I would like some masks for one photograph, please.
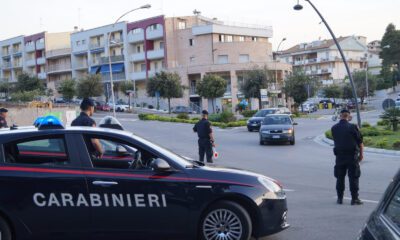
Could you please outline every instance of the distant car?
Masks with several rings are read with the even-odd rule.
[[[69,102],[63,98],[55,98],[54,103],[61,104],[65,104]]]
[[[349,100],[346,104],[346,108],[350,110],[353,109],[357,108],[356,107],[356,105],[354,101],[353,100]]]
[[[100,101],[101,102],[96,102],[96,107],[95,105],[96,110],[101,111],[110,111],[111,109],[112,108],[108,105],[107,104],[106,102]]]
[[[283,113],[283,111],[281,109],[277,108],[266,108],[268,109],[263,109],[258,111],[254,116],[247,121],[247,127],[249,132],[251,132],[255,130],[257,131],[260,129],[261,123],[267,115],[279,113]]]
[[[397,174],[393,179],[393,180],[388,187],[381,201],[376,208],[372,213],[363,228],[359,235],[358,240],[396,240],[400,239],[400,170]]]
[[[190,108],[191,107],[183,106],[177,106],[172,109],[172,113],[176,113],[177,114],[182,113],[186,113],[190,114],[197,113]]]
[[[306,104],[301,104],[303,105],[298,107],[298,111],[301,112],[311,113],[315,111],[314,106],[308,103],[304,103]]]
[[[130,106],[126,103],[122,101],[118,101],[115,106],[115,111],[118,112],[125,112],[130,110]],[[110,110],[113,110],[114,105],[113,102],[109,102],[108,105],[110,108]]]
[[[294,125],[298,125],[291,119],[290,115],[284,114],[273,114],[265,117],[262,123],[259,133],[260,138],[259,141],[260,145],[264,145],[269,142],[288,142],[292,145],[295,145],[295,138]]]

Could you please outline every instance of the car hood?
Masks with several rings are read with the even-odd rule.
[[[285,130],[293,128],[293,126],[291,125],[262,125],[261,128],[261,130]]]
[[[214,172],[220,174],[236,175],[240,175],[243,177],[247,177],[251,178],[256,179],[260,177],[266,178],[274,182],[278,182],[277,181],[264,175],[257,173],[245,170],[235,168],[231,167],[226,167],[215,165],[209,165],[202,167],[202,169],[203,170],[210,172]]]
[[[262,120],[266,117],[253,117],[248,120],[251,122],[259,122],[264,121]]]

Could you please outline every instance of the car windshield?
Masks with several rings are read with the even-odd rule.
[[[275,110],[270,109],[266,110],[261,110],[257,112],[254,116],[255,117],[264,117],[270,114],[273,114],[277,111]]]
[[[268,116],[264,119],[263,124],[264,125],[287,125],[291,124],[291,120],[290,117],[286,116]]]

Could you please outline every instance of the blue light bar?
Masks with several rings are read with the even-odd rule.
[[[38,129],[40,130],[53,129],[64,129],[64,127],[62,123],[57,117],[53,116],[45,116],[47,117],[42,117],[44,118],[40,121]]]
[[[45,117],[39,117],[34,121],[33,125],[36,127],[39,127],[41,122],[44,118]]]

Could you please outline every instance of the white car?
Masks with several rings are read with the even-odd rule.
[[[300,106],[298,107],[298,111],[301,112],[305,112],[310,113],[314,111],[311,105],[312,104],[306,104],[308,103],[304,104],[303,105],[302,104],[303,108]]]
[[[128,104],[124,103],[116,103],[115,107],[115,111],[118,112],[125,112],[130,110],[130,106]],[[114,107],[114,106],[113,102],[109,102],[108,104],[110,107],[112,111]]]

